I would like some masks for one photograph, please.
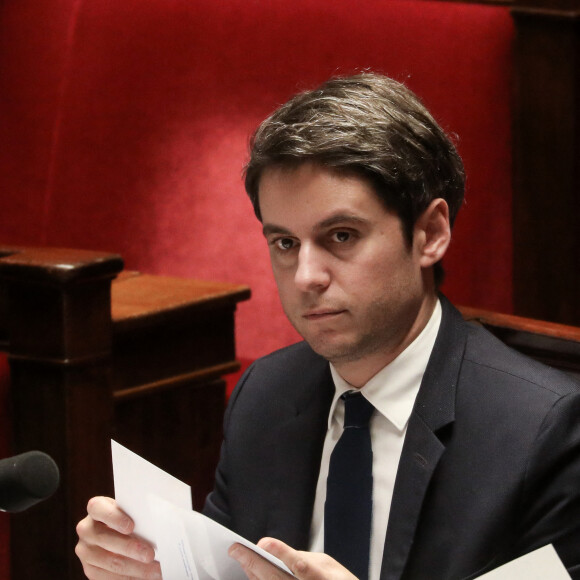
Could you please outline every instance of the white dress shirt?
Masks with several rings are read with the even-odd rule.
[[[433,348],[441,320],[441,306],[438,300],[433,314],[425,327],[417,337],[400,355],[373,377],[359,390],[372,403],[376,410],[371,419],[370,426],[373,455],[373,506],[369,580],[379,580],[385,539],[395,480],[408,423],[421,381]],[[335,386],[335,393],[328,419],[328,429],[324,444],[312,518],[310,551],[324,552],[324,506],[326,495],[326,481],[328,474],[330,455],[343,430],[344,414],[344,403],[340,398],[341,394],[354,389],[337,372],[331,363],[330,367]]]

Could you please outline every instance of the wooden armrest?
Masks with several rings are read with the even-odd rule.
[[[459,309],[465,319],[481,324],[508,345],[525,354],[550,365],[572,373],[576,376],[580,376],[580,328],[572,326],[505,314],[469,307],[460,307]]]

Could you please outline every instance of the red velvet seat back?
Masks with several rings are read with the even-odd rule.
[[[123,254],[128,267],[154,273],[249,282],[255,298],[239,310],[239,355],[249,359],[296,339],[280,311],[260,230],[244,193],[240,177],[248,135],[266,114],[301,87],[311,87],[333,74],[371,68],[407,82],[421,96],[445,128],[459,135],[458,146],[468,168],[468,202],[461,215],[447,264],[449,274],[446,292],[461,302],[501,310],[511,310],[510,118],[509,114],[512,22],[506,8],[442,2],[361,0],[354,5],[350,0],[321,1],[173,0],[93,0],[22,0],[3,4],[0,33],[2,76],[0,190],[4,203],[0,218],[0,240],[10,243],[41,244],[109,250]]]
[[[241,175],[248,135],[262,118],[299,88],[311,87],[330,76],[370,68],[406,82],[424,101],[444,127],[459,136],[458,145],[468,171],[467,204],[459,218],[446,267],[449,279],[444,288],[451,298],[469,305],[511,311],[511,219],[510,92],[512,23],[507,8],[444,2],[358,0],[292,0],[122,0],[21,0],[2,3],[0,10],[0,197],[0,241],[13,244],[63,246],[120,252],[129,268],[154,273],[240,282],[252,285],[253,299],[238,308],[238,355],[247,361],[297,339],[281,311],[259,227],[242,187]]]

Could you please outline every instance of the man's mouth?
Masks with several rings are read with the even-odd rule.
[[[306,312],[302,317],[310,321],[322,320],[332,318],[337,316],[347,311],[346,310],[332,309],[315,309]]]

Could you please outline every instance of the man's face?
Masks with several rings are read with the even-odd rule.
[[[417,249],[408,245],[403,236],[401,221],[396,214],[386,209],[368,183],[359,177],[342,175],[308,162],[295,168],[271,168],[265,171],[260,181],[259,198],[264,234],[268,243],[273,270],[284,311],[296,329],[316,352],[336,364],[360,360],[368,356],[399,351],[407,339],[427,298]]]

